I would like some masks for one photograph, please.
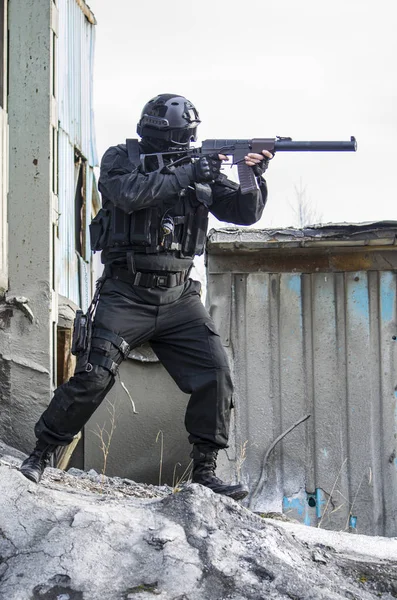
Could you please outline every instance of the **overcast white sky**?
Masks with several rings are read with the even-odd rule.
[[[297,140],[323,139],[348,140],[352,134],[358,139],[358,153],[278,153],[268,171],[269,200],[260,227],[287,226],[294,223],[295,186],[304,185],[308,197],[322,215],[322,222],[396,220],[397,124],[397,2],[393,0],[335,0],[326,3],[320,0],[253,0],[249,1],[185,0],[87,0],[98,21],[97,30],[94,101],[98,152],[100,157],[109,146],[136,136],[136,124],[144,104],[158,93],[175,93],[187,96],[200,112],[199,138],[241,138],[289,136]]]

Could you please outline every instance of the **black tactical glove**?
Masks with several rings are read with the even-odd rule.
[[[270,159],[268,157],[264,157],[264,159],[257,164],[251,167],[255,175],[255,176],[259,177],[264,174],[268,167]]]
[[[195,162],[193,163],[194,181],[200,183],[207,183],[215,180],[219,177],[221,168],[222,162],[216,154],[210,155],[205,155],[201,157]]]
[[[176,167],[171,173],[176,177],[181,187],[185,188],[194,183],[208,183],[217,179],[220,174],[220,169],[222,162],[215,153],[212,155],[204,155],[194,162]]]

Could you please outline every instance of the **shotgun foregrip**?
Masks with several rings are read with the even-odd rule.
[[[275,138],[253,138],[250,144],[251,148],[250,152],[261,154],[263,150],[267,150],[274,154],[275,150]]]

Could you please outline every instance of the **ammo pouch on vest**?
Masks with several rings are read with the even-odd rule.
[[[183,258],[192,258],[196,255],[201,255],[204,249],[208,222],[208,210],[204,205],[200,204],[197,208],[195,212],[191,212],[185,215],[185,219],[183,231],[183,236],[181,244],[180,255]]]
[[[158,237],[159,218],[156,209],[145,209],[129,214],[114,206],[109,209],[101,209],[93,220],[90,225],[90,239],[92,252],[100,251],[108,247],[125,247],[142,246],[146,248],[153,246],[154,251],[157,247],[158,243],[157,235]]]
[[[119,208],[112,206],[111,211],[111,221],[109,229],[109,235],[107,243],[108,247],[128,247],[141,246],[146,248],[151,247],[156,250],[158,243],[159,218],[157,209],[148,208],[127,214]]]
[[[161,216],[157,209],[148,208],[128,214],[113,205],[108,209],[101,209],[90,225],[91,245],[93,251],[99,251],[105,248],[112,249],[119,252],[120,250],[150,253],[161,253],[165,251],[171,251],[177,256],[184,258],[192,258],[196,255],[202,254],[205,243],[208,221],[208,208],[201,203],[195,206],[190,204],[184,216],[171,217],[175,224],[175,230],[166,244],[161,244]]]

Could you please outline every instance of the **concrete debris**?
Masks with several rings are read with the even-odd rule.
[[[294,523],[262,518],[230,499],[217,495],[199,485],[187,485],[175,491],[167,487],[146,486],[126,479],[103,476],[93,471],[87,473],[73,468],[67,473],[54,469],[46,469],[42,484],[37,486],[23,477],[18,470],[22,455],[0,443],[0,600],[149,600],[152,596],[164,600],[337,600],[391,600],[397,597],[397,540],[326,531]]]
[[[17,308],[23,312],[23,313],[29,320],[32,324],[34,321],[34,315],[28,304],[30,299],[22,296],[16,296],[5,294],[5,300],[6,304],[13,306]]]
[[[131,350],[129,354],[128,358],[134,360],[147,363],[148,362],[152,363],[153,362],[159,362],[158,358],[152,349],[148,342]]]
[[[69,329],[73,327],[73,325],[76,313],[79,307],[76,304],[66,297],[58,294],[58,327],[66,328]]]
[[[42,365],[23,356],[11,355],[3,354],[1,357],[3,361],[9,361],[21,367],[23,367],[39,373],[49,374],[48,369],[45,369]]]

